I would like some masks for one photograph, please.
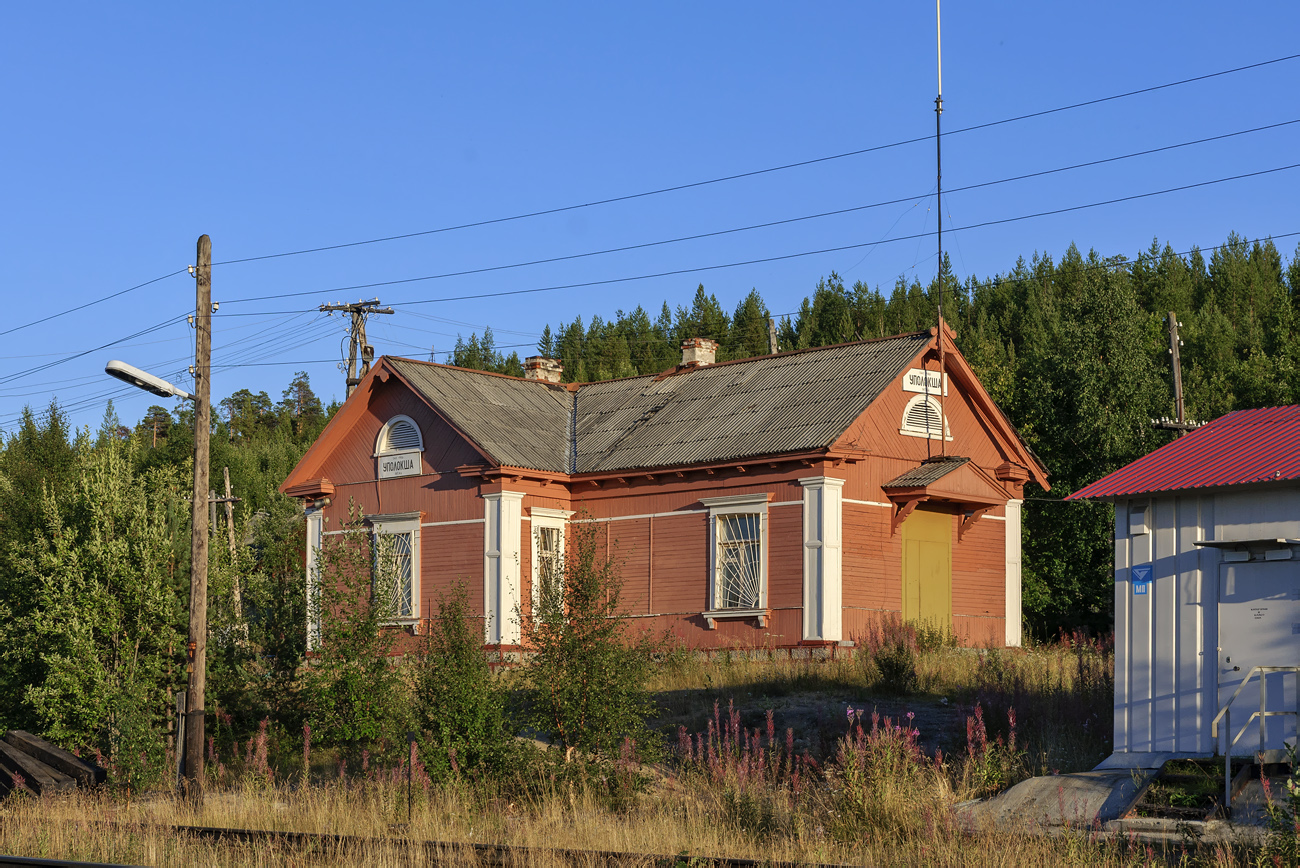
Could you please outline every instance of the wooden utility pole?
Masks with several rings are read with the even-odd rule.
[[[189,632],[187,648],[188,667],[184,735],[184,793],[195,803],[202,802],[207,622],[208,553],[209,543],[208,512],[209,475],[211,335],[211,241],[206,234],[198,239],[195,272],[196,284],[195,347],[194,477],[193,482]]]
[[[1181,373],[1180,348],[1182,344],[1178,330],[1180,326],[1175,311],[1169,311],[1167,318],[1174,391],[1176,419],[1172,420],[1167,419],[1153,420],[1154,428],[1178,431],[1180,437],[1200,426],[1194,423],[1188,423],[1185,414],[1185,405]]]
[[[374,357],[374,349],[366,341],[366,320],[370,314],[394,314],[393,308],[379,308],[380,300],[376,298],[371,300],[345,304],[337,303],[320,305],[319,310],[326,313],[336,311],[351,313],[350,334],[350,345],[346,385],[346,396],[351,396],[361,378],[365,376]],[[358,349],[361,357],[361,369],[358,374]]]

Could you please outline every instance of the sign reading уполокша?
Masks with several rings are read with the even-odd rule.
[[[378,479],[384,479],[418,475],[421,471],[421,454],[419,450],[410,450],[404,452],[388,453],[378,457]]]
[[[904,374],[902,383],[904,391],[908,392],[925,393],[937,395],[940,389],[940,375],[938,371],[930,371],[915,368],[909,370]],[[947,396],[947,378],[945,374],[943,395]]]

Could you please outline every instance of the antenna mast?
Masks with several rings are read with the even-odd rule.
[[[940,0],[936,0],[936,36],[938,89],[935,102],[936,122],[936,205],[938,213],[937,228],[938,257],[937,276],[938,301],[937,305],[938,319],[936,330],[939,366],[940,444],[942,456],[946,454],[944,403],[946,388],[945,359],[943,337],[944,322],[943,315],[943,305],[944,289],[942,279],[943,257],[942,237],[941,164],[941,117],[943,109],[942,90],[941,21]]]

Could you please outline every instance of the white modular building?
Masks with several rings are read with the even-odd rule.
[[[1071,495],[1067,498],[1107,500],[1115,503],[1115,660],[1114,749],[1117,754],[1166,753],[1188,756],[1282,751],[1298,730],[1297,681],[1300,677],[1300,405],[1236,411],[1205,425]]]

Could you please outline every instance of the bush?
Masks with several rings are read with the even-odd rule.
[[[644,753],[657,747],[657,735],[648,728],[645,720],[657,710],[646,685],[652,670],[652,657],[665,644],[646,635],[636,638],[628,636],[626,616],[621,609],[621,579],[616,562],[599,557],[596,524],[577,522],[570,525],[567,553],[558,572],[563,580],[544,584],[535,609],[519,613],[524,643],[534,654],[524,668],[530,682],[526,722],[571,753],[573,748],[609,759],[617,756],[624,739],[630,739]]]
[[[437,612],[421,645],[414,676],[417,701],[417,724],[425,734],[421,752],[430,775],[438,779],[458,769],[482,769],[493,773],[505,770],[518,749],[509,729],[504,691],[495,683],[482,649],[481,631],[469,611],[467,590],[458,584],[439,599]]]
[[[915,654],[906,643],[898,643],[882,649],[872,658],[879,675],[878,686],[885,692],[900,695],[906,695],[915,691],[918,683]]]
[[[324,746],[344,746],[355,752],[387,740],[391,745],[401,741],[408,722],[407,690],[390,656],[394,636],[385,628],[395,610],[391,583],[372,581],[372,537],[355,507],[343,533],[327,536],[318,556],[314,599],[309,601],[310,610],[320,625],[320,651],[304,675],[303,684],[313,736]]]

